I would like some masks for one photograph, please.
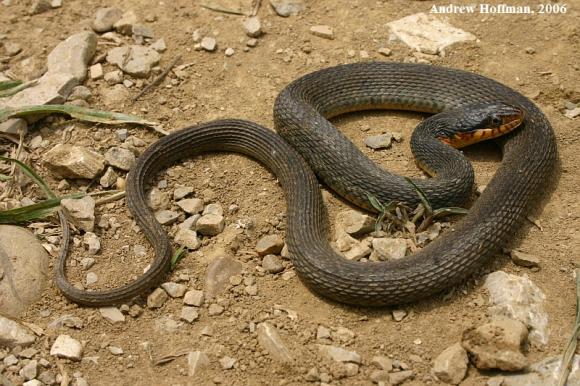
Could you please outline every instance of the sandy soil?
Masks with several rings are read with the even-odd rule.
[[[158,176],[168,181],[168,193],[177,185],[193,186],[196,193],[211,188],[224,208],[237,203],[240,212],[225,217],[227,225],[243,219],[252,219],[256,227],[242,236],[242,245],[235,258],[243,263],[245,277],[255,277],[259,294],[253,297],[226,290],[216,301],[227,310],[219,316],[208,316],[207,304],[200,310],[200,319],[171,333],[156,328],[159,321],[169,316],[178,321],[182,305],[181,299],[169,299],[161,309],[146,309],[137,319],[129,316],[124,323],[111,325],[95,309],[81,308],[66,301],[53,284],[22,320],[44,327],[59,315],[70,313],[80,317],[86,325],[80,330],[69,329],[65,332],[86,343],[84,357],[98,357],[98,361],[61,362],[69,375],[78,372],[92,385],[212,385],[308,385],[303,376],[313,365],[330,374],[332,364],[318,356],[315,334],[318,325],[349,328],[357,335],[347,346],[363,356],[363,366],[355,377],[331,380],[332,385],[367,384],[374,369],[369,360],[379,354],[408,363],[417,375],[404,385],[440,384],[430,375],[431,361],[444,349],[459,340],[464,329],[486,320],[486,295],[481,285],[483,274],[498,269],[530,277],[546,294],[551,333],[550,342],[543,351],[532,349],[528,355],[532,361],[560,353],[571,330],[575,309],[573,271],[578,261],[580,227],[578,201],[580,143],[577,138],[579,121],[566,118],[562,112],[565,101],[580,102],[580,24],[580,0],[568,1],[568,13],[555,15],[445,15],[452,24],[476,35],[479,41],[454,46],[432,63],[476,72],[497,80],[533,98],[551,121],[557,136],[560,160],[555,186],[542,207],[534,214],[543,227],[526,226],[512,246],[540,257],[539,271],[515,266],[506,255],[498,256],[485,270],[452,291],[403,308],[410,314],[400,323],[393,320],[390,309],[351,308],[316,296],[295,277],[287,280],[255,270],[261,261],[253,253],[256,241],[266,233],[284,234],[284,227],[276,225],[286,210],[282,191],[266,168],[242,156],[213,154],[179,164]],[[73,33],[88,28],[96,9],[104,4],[134,11],[142,18],[155,15],[156,21],[147,24],[168,44],[161,67],[180,54],[184,63],[192,63],[179,78],[174,73],[159,87],[134,104],[128,99],[114,106],[106,106],[101,96],[110,87],[102,80],[85,82],[92,92],[91,106],[139,114],[162,123],[170,130],[218,118],[232,117],[248,119],[272,128],[272,106],[277,93],[292,80],[308,72],[336,64],[370,60],[404,61],[414,54],[403,44],[389,41],[386,22],[431,8],[433,1],[309,1],[301,16],[279,18],[265,1],[258,13],[265,32],[257,46],[244,53],[246,40],[239,16],[211,12],[190,1],[64,1],[64,7],[31,17],[25,16],[26,4],[0,7],[0,31],[24,47],[23,52],[5,64],[18,74],[20,60],[31,57],[41,64],[55,44]],[[389,170],[408,175],[419,175],[408,146],[409,135],[423,116],[416,114],[377,112],[351,115],[334,120],[342,131],[373,160]],[[123,226],[117,230],[96,230],[103,244],[94,269],[104,286],[113,286],[141,273],[153,252],[143,236],[133,226],[123,200],[98,209],[97,218],[114,215]],[[41,120],[30,132],[27,141],[39,132],[53,143],[60,142],[64,127],[72,127],[69,142],[103,151],[117,141],[114,128],[75,122],[65,123],[59,118],[53,125]],[[267,320],[278,327],[297,360],[295,366],[281,366],[263,354],[247,324]],[[205,268],[224,241],[218,237],[204,241],[202,248],[186,256],[170,279],[189,274],[189,288],[202,289]],[[207,351],[212,363],[203,376],[188,377],[185,356],[158,367],[151,362],[143,342],[149,344],[154,357],[187,349]],[[492,143],[466,150],[475,167],[478,185],[490,180],[502,156]],[[405,139],[388,151],[374,152],[364,146],[364,137],[387,130],[401,130]],[[194,51],[191,32],[203,26],[217,35],[217,53]],[[326,24],[335,28],[335,40],[320,39],[308,33],[310,25]],[[328,191],[324,195],[331,218],[348,205]],[[491,374],[471,369],[462,385],[483,385]],[[43,168],[38,150],[31,153],[30,160],[55,187],[59,181]],[[131,127],[130,132],[151,144],[158,136],[145,128]],[[48,330],[37,346],[45,354],[58,333]],[[217,360],[225,355],[238,359],[235,369],[223,370]],[[131,251],[135,243],[147,246],[149,256],[136,259]],[[297,321],[274,309],[277,304],[297,312]],[[114,357],[106,346],[123,347],[124,355]],[[388,59],[376,51],[383,46],[393,50]],[[223,55],[227,46],[237,50],[231,58]],[[83,271],[73,269],[72,280],[80,280]],[[78,246],[72,254],[81,258],[85,252]],[[97,56],[111,47],[99,44]],[[213,332],[211,336],[200,335],[208,326]],[[81,187],[72,181],[68,193]],[[368,53],[369,59],[360,58],[361,49]]]

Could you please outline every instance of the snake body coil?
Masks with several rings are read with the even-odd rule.
[[[463,71],[425,65],[393,63],[362,63],[334,67],[311,73],[291,83],[277,98],[274,110],[275,127],[285,139],[254,123],[238,120],[215,121],[185,129],[162,138],[145,151],[129,174],[127,182],[127,203],[135,219],[155,249],[156,258],[144,275],[123,287],[106,291],[84,291],[71,286],[66,280],[64,258],[57,267],[57,283],[66,296],[81,304],[96,306],[118,303],[138,295],[160,282],[170,266],[171,244],[164,230],[147,207],[144,186],[151,177],[163,168],[185,157],[207,152],[222,151],[243,153],[261,162],[276,175],[285,193],[288,210],[286,240],[294,265],[302,281],[318,293],[344,303],[373,306],[390,305],[414,301],[429,296],[464,280],[504,246],[521,224],[537,192],[542,191],[555,165],[556,149],[554,134],[547,119],[531,101],[506,86],[484,77]],[[525,122],[503,141],[503,161],[490,183],[466,216],[448,232],[414,255],[397,261],[366,263],[348,261],[333,251],[328,242],[324,208],[317,180],[308,164],[324,182],[349,200],[368,209],[367,192],[384,202],[395,200],[416,204],[418,195],[404,180],[377,167],[331,125],[327,118],[348,111],[376,108],[393,108],[435,113],[477,102],[503,102],[519,105],[525,112]],[[465,185],[449,184],[441,192],[441,179],[424,181],[422,186],[435,207],[453,203],[465,196]]]

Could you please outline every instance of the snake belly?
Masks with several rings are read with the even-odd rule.
[[[366,306],[382,306],[411,302],[427,297],[459,283],[473,273],[509,242],[520,226],[536,195],[544,189],[554,168],[557,157],[554,133],[545,116],[531,101],[506,86],[485,77],[463,71],[426,65],[378,62],[343,65],[314,72],[294,81],[279,94],[274,107],[274,121],[279,135],[252,122],[237,120],[215,121],[187,128],[169,135],[150,146],[139,158],[127,178],[127,203],[136,221],[155,249],[155,258],[146,274],[122,287],[103,291],[86,291],[71,286],[64,278],[64,263],[57,266],[57,284],[68,298],[85,305],[98,306],[118,303],[130,299],[159,284],[169,270],[172,252],[171,241],[146,204],[145,186],[158,171],[182,159],[208,152],[222,151],[242,153],[259,161],[277,177],[285,193],[287,208],[286,243],[298,275],[305,284],[317,293],[343,303]],[[352,202],[369,209],[367,192],[382,201],[397,200],[411,204],[418,202],[416,192],[400,177],[380,169],[370,161],[327,120],[331,117],[349,111],[383,108],[409,110],[435,113],[475,102],[503,102],[519,105],[525,112],[525,122],[503,141],[503,160],[497,172],[466,216],[442,236],[414,255],[396,261],[365,263],[346,260],[335,252],[329,244],[326,213],[315,173],[323,182]],[[422,186],[435,208],[455,202],[465,195],[464,187],[444,186],[435,178]]]

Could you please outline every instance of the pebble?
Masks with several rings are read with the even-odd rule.
[[[249,47],[256,47],[258,43],[258,39],[254,38],[250,38],[246,43],[246,46]]]
[[[275,12],[280,16],[284,17],[288,17],[292,15],[297,15],[303,11],[305,7],[303,0],[270,0],[270,3]]]
[[[148,204],[153,210],[157,210],[162,209],[168,207],[170,203],[167,193],[162,192],[161,190],[154,186],[147,194],[147,198]]]
[[[337,346],[327,345],[317,345],[319,349],[320,353],[335,361],[340,362],[350,362],[358,364],[362,363],[361,362],[361,357],[357,352],[347,350],[343,348]]]
[[[44,155],[43,160],[46,166],[54,173],[63,178],[70,178],[93,179],[103,172],[105,165],[105,158],[99,154],[87,148],[79,146],[75,146],[68,144],[57,144]]]
[[[52,371],[48,370],[40,373],[37,378],[37,379],[42,383],[37,386],[48,385],[52,385],[56,384],[56,377],[55,375]],[[42,359],[40,363],[42,366]],[[46,367],[48,366],[44,366],[42,367]]]
[[[35,336],[27,328],[16,322],[0,315],[0,346],[4,347],[13,348],[17,346],[26,347],[32,345],[35,341]]]
[[[43,386],[43,382],[40,381],[36,379],[32,379],[34,380],[27,381],[22,384],[22,386]],[[55,381],[56,383],[56,380]]]
[[[528,333],[527,327],[519,321],[506,318],[499,318],[476,328],[471,328],[463,332],[462,345],[469,353],[471,360],[477,368],[482,370],[491,369],[498,369],[506,371],[518,371],[524,369],[528,364],[527,360],[521,351],[522,346],[526,340]]]
[[[281,260],[275,255],[270,254],[265,256],[264,257],[262,261],[262,266],[265,270],[265,271],[269,273],[274,274],[281,272],[284,270],[284,266],[282,264]]]
[[[68,314],[64,314],[54,320],[49,324],[48,324],[47,328],[52,329],[72,328],[79,329],[83,328],[84,323],[81,318]]]
[[[155,213],[155,217],[158,222],[163,225],[168,225],[176,221],[179,217],[179,213],[173,211],[167,210],[161,210],[156,212]]]
[[[214,259],[208,266],[205,279],[205,296],[207,299],[211,299],[224,290],[229,283],[229,278],[232,276],[241,274],[242,267],[241,263],[230,257],[222,256]]]
[[[129,150],[123,148],[117,147],[111,147],[105,154],[105,159],[108,164],[112,166],[125,171],[129,171],[135,164],[136,160],[134,153]]]
[[[208,313],[210,316],[214,316],[221,315],[224,311],[224,307],[214,303],[211,303],[208,309]]]
[[[256,245],[256,251],[258,255],[263,256],[271,254],[279,254],[284,246],[284,242],[282,238],[278,235],[268,235],[259,239]]]
[[[62,335],[58,336],[55,341],[50,350],[50,355],[56,357],[69,359],[75,361],[80,361],[82,356],[83,348],[81,343],[77,340],[73,338],[68,335]]]
[[[189,352],[187,357],[188,367],[188,374],[191,378],[210,365],[209,357],[203,352],[199,351]]]
[[[197,232],[190,229],[184,228],[180,228],[176,233],[174,240],[178,244],[185,247],[190,250],[197,250],[201,246],[201,242],[197,236]]]
[[[61,199],[61,207],[65,215],[70,222],[78,228],[86,232],[93,232],[95,223],[95,201],[92,197],[87,195],[79,199]]]
[[[108,167],[107,169],[99,181],[100,185],[106,188],[112,187],[116,182],[118,177],[119,177],[112,167]]]
[[[412,379],[415,375],[413,371],[412,370],[408,370],[406,371],[402,371],[388,374],[388,384],[394,386],[400,385],[408,380]]]
[[[432,373],[440,380],[446,383],[457,385],[465,378],[467,371],[469,359],[468,358],[467,353],[460,343],[457,343],[445,349],[442,353],[437,356],[433,362]]]
[[[123,313],[116,307],[102,307],[98,309],[101,315],[101,316],[112,324],[125,322],[125,317]]]
[[[93,30],[101,33],[111,31],[113,28],[114,24],[120,20],[123,14],[121,10],[117,8],[111,7],[106,8],[100,8],[96,11],[91,27],[92,25]]]
[[[187,288],[187,286],[182,284],[171,282],[166,282],[161,285],[161,289],[162,287],[167,293],[167,294],[173,298],[178,298],[183,297],[186,292]]]
[[[235,50],[233,48],[229,47],[227,48],[226,48],[225,52],[224,52],[227,57],[231,57],[232,56],[235,54]]]
[[[19,360],[15,356],[11,354],[11,355],[6,356],[3,360],[4,365],[7,366],[12,366],[18,364]]]
[[[344,327],[337,327],[335,331],[332,332],[332,340],[334,341],[338,341],[342,343],[348,343],[354,339],[355,337],[355,333],[351,330]]]
[[[384,261],[400,259],[405,257],[407,249],[407,243],[405,239],[395,238],[375,238],[372,240],[372,244],[374,251],[379,259]]]
[[[19,373],[25,380],[31,380],[37,377],[38,373],[38,362],[35,360],[31,360],[29,363],[22,367],[22,368]]]
[[[28,131],[28,125],[25,119],[16,118],[14,119],[9,119],[1,123],[0,124],[0,132],[14,135],[18,135],[23,132],[24,136]],[[32,140],[31,142],[31,148],[32,146]]]
[[[394,137],[390,134],[380,134],[382,135],[370,136],[365,138],[364,142],[366,146],[375,150],[384,149],[389,149],[391,146]]]
[[[291,353],[282,339],[278,331],[274,326],[267,322],[262,322],[257,327],[257,337],[259,345],[268,352],[273,360],[283,363],[288,363],[294,361]]]
[[[370,232],[374,230],[375,220],[371,217],[355,210],[347,210],[340,212],[337,216],[336,221],[337,235],[340,230],[344,230],[348,234],[356,236],[360,236]]]
[[[89,254],[93,255],[97,254],[100,250],[101,246],[100,240],[95,233],[91,232],[87,232],[83,237],[83,243],[87,246]]]
[[[579,116],[580,116],[580,107],[575,107],[574,109],[570,109],[565,111],[564,114],[567,118],[573,119]]]
[[[84,86],[80,85],[73,88],[71,93],[68,98],[70,100],[84,100],[86,101],[90,99],[92,95],[90,89]]]
[[[190,195],[195,191],[192,187],[188,187],[180,186],[182,187],[177,187],[174,189],[173,196],[174,200],[180,200]],[[203,208],[203,200],[202,202],[202,210]]]
[[[124,353],[123,349],[120,347],[113,346],[109,346],[108,349],[111,354],[117,356],[123,355]]]
[[[225,356],[219,360],[220,366],[221,364],[222,369],[226,370],[234,368],[234,366],[237,360],[228,356]]]
[[[215,38],[209,37],[205,37],[201,39],[200,45],[202,49],[206,51],[211,52],[215,51],[217,45],[216,40]]]
[[[215,203],[207,205],[203,211],[202,215],[212,214],[220,216],[223,216],[224,213],[223,208],[220,203]]]
[[[7,317],[18,318],[28,309],[30,305],[38,301],[45,290],[50,277],[49,256],[45,249],[35,236],[25,228],[9,225],[0,225],[0,249],[4,252],[0,258],[0,313]],[[14,332],[18,335],[25,330],[19,329],[17,324],[9,323],[10,319],[0,318],[0,347],[10,344],[11,339],[6,328],[14,328]],[[9,265],[5,265],[7,261],[12,263]]]
[[[102,65],[103,64],[97,63],[89,67],[89,76],[91,80],[96,80],[100,79],[104,77],[104,71]]]
[[[204,204],[202,199],[196,198],[193,198],[189,199],[183,199],[181,200],[176,202],[176,206],[177,205],[188,214],[193,214],[200,213],[202,212],[204,208]]]
[[[517,265],[530,268],[539,266],[539,258],[534,255],[515,250],[511,250],[510,255],[513,262]]]
[[[383,356],[374,356],[371,360],[371,364],[374,365],[384,371],[389,372],[393,370],[393,360],[387,357]]]
[[[213,214],[202,215],[197,221],[196,224],[196,229],[200,234],[208,236],[214,236],[220,233],[224,230],[225,225],[225,221],[224,217],[219,215]]]
[[[139,43],[140,45],[143,39],[144,38],[153,39],[154,35],[153,30],[149,27],[145,25],[141,24],[134,24],[132,27],[132,34],[135,40],[140,42]]]
[[[161,288],[157,288],[148,296],[147,300],[147,304],[148,308],[159,308],[163,306],[164,304],[168,299],[168,295],[166,291],[165,291]]]
[[[137,23],[138,19],[134,11],[130,10],[122,14],[120,19],[114,23],[113,28],[118,32],[124,35],[132,35],[133,25]]]
[[[400,322],[407,316],[407,312],[406,311],[401,309],[402,310],[393,310],[392,313],[393,319],[398,322]]]
[[[104,74],[104,79],[109,85],[113,85],[122,83],[123,81],[123,75],[122,71],[118,70],[113,70],[115,71],[108,72]]]
[[[491,306],[488,308],[488,312],[492,317],[496,316],[500,317],[503,316],[521,321],[529,328],[529,342],[536,346],[541,347],[547,344],[548,340],[548,316],[544,307],[546,296],[529,278],[512,275],[502,271],[496,271],[487,276],[485,282],[485,287],[489,294]]]
[[[379,49],[378,52],[380,54],[387,57],[391,56],[392,52],[392,50],[388,48],[383,47]]]
[[[7,41],[9,42],[4,42],[3,46],[5,51],[6,55],[10,56],[14,56],[21,52],[22,51],[22,47],[18,43]]]
[[[30,347],[25,349],[23,349],[19,354],[18,352],[18,357],[21,358],[32,359],[38,352],[39,351],[35,349]]]
[[[199,290],[190,290],[185,293],[183,303],[184,301],[184,304],[192,306],[199,307],[203,304],[204,299],[204,295],[203,291]]]
[[[166,48],[167,50],[166,44],[163,38],[159,38],[161,39],[156,40],[150,47],[156,51],[161,53],[166,51]]]
[[[310,33],[314,35],[315,36],[330,40],[334,39],[334,34],[333,30],[330,26],[324,25],[318,25],[310,27]]]
[[[330,339],[331,335],[331,331],[327,327],[320,325],[317,327],[316,338],[317,340]]]
[[[92,272],[89,272],[86,274],[85,281],[86,286],[90,286],[98,282],[98,277],[96,273]]]
[[[30,15],[34,15],[43,13],[51,9],[51,5],[49,0],[33,0],[28,11],[29,16]]]
[[[115,65],[124,72],[138,78],[144,78],[148,77],[151,71],[151,68],[159,64],[160,56],[158,52],[151,48],[137,45],[132,45],[130,46],[116,47],[110,50],[107,54],[107,62]]]
[[[192,307],[184,306],[181,311],[180,318],[180,319],[189,322],[187,323],[191,323],[199,318],[199,314],[197,309],[196,307]]]
[[[258,17],[249,17],[243,21],[243,25],[245,32],[247,36],[255,38],[259,37],[262,33],[261,25],[260,21]]]

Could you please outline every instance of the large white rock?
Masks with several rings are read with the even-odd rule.
[[[489,293],[491,306],[488,309],[491,316],[504,316],[518,320],[526,325],[530,331],[528,338],[531,343],[540,347],[548,344],[548,316],[544,308],[545,296],[543,292],[528,278],[509,274],[503,271],[496,271],[487,276],[485,282],[485,287]]]
[[[49,256],[33,234],[22,228],[9,225],[0,225],[0,269],[3,273],[3,277],[0,281],[0,314],[11,317],[17,317],[27,309],[29,305],[37,301],[40,297],[47,284],[47,280],[50,276],[49,263]]]
[[[561,356],[550,357],[529,366],[528,370],[525,374],[507,375],[502,377],[502,386],[556,386],[560,375],[561,360]],[[571,386],[580,386],[580,355],[575,355],[573,359],[566,385]]]
[[[50,356],[55,356],[61,358],[65,358],[77,361],[80,361],[82,357],[83,348],[81,343],[77,340],[73,338],[68,335],[59,335],[53,344],[50,351]]]
[[[25,347],[31,345],[35,340],[35,336],[27,329],[18,323],[10,319],[8,319],[0,315],[0,347],[5,347],[12,348],[16,346],[20,346]]]
[[[87,65],[95,53],[97,42],[97,36],[93,32],[85,31],[71,36],[56,46],[48,56],[47,63],[48,73],[63,73],[72,75],[78,82],[82,82],[86,78],[87,70]]]
[[[400,40],[407,45],[417,51],[429,54],[438,54],[447,47],[457,42],[472,41],[476,39],[474,35],[470,33],[454,27],[434,16],[423,13],[418,13],[394,21],[386,24],[391,34],[391,39],[396,39]]]

